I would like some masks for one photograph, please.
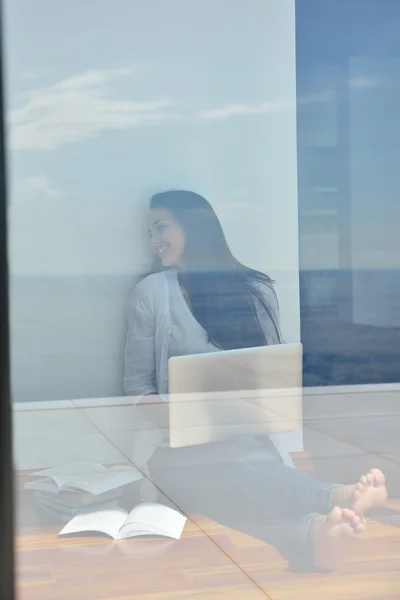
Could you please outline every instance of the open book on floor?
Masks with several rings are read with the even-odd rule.
[[[146,503],[139,505],[132,509],[130,513],[119,507],[96,511],[85,511],[74,517],[60,532],[60,536],[82,533],[102,533],[114,539],[123,539],[131,537],[146,535],[162,536],[179,539],[185,525],[187,518],[174,509],[155,503]]]
[[[70,463],[60,467],[52,468],[33,473],[34,476],[42,477],[41,479],[29,482],[25,484],[24,488],[28,490],[40,491],[57,494],[63,491],[72,491],[77,490],[89,493],[95,495],[103,494],[142,479],[143,475],[139,470],[133,467],[125,465],[119,465],[108,468],[101,464],[88,461]]]

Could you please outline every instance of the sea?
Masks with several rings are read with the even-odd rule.
[[[56,277],[10,277],[11,372],[13,401],[18,402],[60,400],[99,397],[112,397],[123,395],[121,386],[127,317],[127,302],[135,280],[129,275],[106,275],[100,276]],[[400,381],[400,270],[322,271],[300,271],[300,309],[301,335],[304,348],[304,385],[333,385],[376,382]]]

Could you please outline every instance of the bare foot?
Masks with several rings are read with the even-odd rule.
[[[340,562],[341,558],[348,548],[357,538],[363,532],[366,522],[351,509],[335,507],[327,517],[317,517],[312,523],[312,532],[314,548],[313,553],[315,566],[320,569],[329,571],[334,569]]]
[[[362,476],[357,484],[353,485],[339,487],[334,490],[332,500],[332,504],[336,505],[343,508],[350,508],[360,515],[365,513],[376,507],[384,504],[387,499],[387,491],[385,483],[385,475],[378,469],[371,469],[370,472]]]

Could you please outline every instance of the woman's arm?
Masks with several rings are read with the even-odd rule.
[[[155,335],[155,317],[151,299],[146,295],[142,282],[137,285],[132,294],[129,306],[128,329],[125,352],[125,363],[123,383],[125,394],[133,396],[157,395],[156,378]]]
[[[140,409],[136,416],[146,427],[152,428],[151,423],[157,428],[168,428],[168,408],[163,400],[159,397],[156,382],[155,333],[156,335],[155,316],[150,291],[145,289],[141,282],[135,289],[130,299],[129,322],[125,354],[124,388],[125,394],[137,397],[137,404]]]

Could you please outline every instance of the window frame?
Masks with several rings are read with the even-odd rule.
[[[3,22],[4,6],[0,0],[0,143],[0,257],[1,263],[0,318],[1,322],[0,333],[1,338],[0,357],[1,380],[0,393],[0,496],[2,509],[0,513],[0,596],[6,600],[11,600],[15,599],[14,588],[14,508],[12,454],[12,415],[10,385],[9,319],[9,281],[7,245],[7,204],[5,130],[4,105],[4,78],[3,43],[4,37]]]

